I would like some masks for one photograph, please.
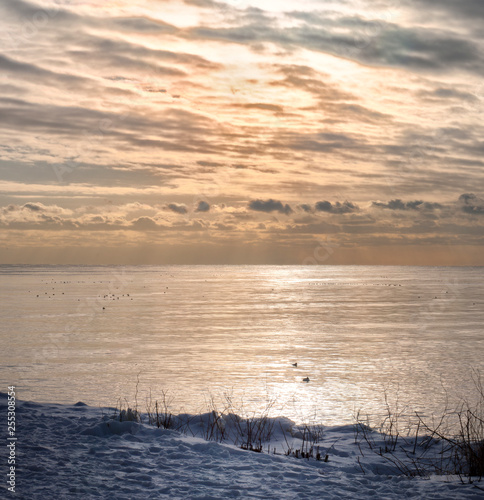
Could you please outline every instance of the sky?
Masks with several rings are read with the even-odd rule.
[[[34,2],[0,0],[0,264],[317,264],[484,265],[484,3],[480,0],[277,0],[152,0],[126,1],[49,0]]]

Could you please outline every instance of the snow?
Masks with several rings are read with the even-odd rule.
[[[354,426],[349,425],[334,427],[314,427],[321,439],[317,444],[323,460],[297,458],[283,454],[289,446],[296,449],[301,447],[304,428],[298,427],[286,418],[274,418],[269,421],[273,431],[270,443],[264,443],[262,453],[244,450],[237,445],[205,440],[195,434],[202,435],[212,415],[179,415],[177,422],[191,422],[185,433],[149,425],[145,414],[142,422],[113,420],[114,408],[94,408],[81,403],[70,405],[38,403],[17,400],[16,419],[17,423],[16,494],[9,493],[5,480],[0,486],[2,497],[42,499],[87,498],[146,499],[159,498],[182,499],[315,499],[390,499],[413,498],[440,499],[484,499],[484,484],[463,484],[454,476],[407,477],[399,473],[391,463],[363,446],[355,444]],[[229,415],[219,422],[218,431],[236,437],[237,417]],[[0,392],[1,415],[6,415],[7,395]],[[6,461],[2,458],[1,475],[5,478]],[[278,454],[272,454],[275,447]]]

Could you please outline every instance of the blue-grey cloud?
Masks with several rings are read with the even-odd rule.
[[[365,19],[358,16],[335,16],[320,12],[286,12],[287,17],[303,21],[302,25],[289,28],[279,26],[277,20],[266,16],[263,20],[246,21],[243,16],[239,20],[240,24],[229,27],[217,27],[199,26],[185,30],[184,35],[190,39],[216,40],[248,45],[266,43],[272,43],[288,49],[301,48],[352,58],[361,62],[377,65],[409,68],[421,72],[446,71],[450,65],[469,72],[482,74],[484,67],[484,59],[477,43],[470,39],[451,31],[444,31],[428,27],[408,27],[381,20]]]
[[[484,17],[484,3],[480,0],[459,0],[459,2],[452,0],[440,0],[437,2],[433,0],[403,0],[402,4],[407,6],[412,9],[417,9],[420,13],[422,11],[434,14],[437,12],[441,12],[447,20],[450,18],[463,18],[466,20],[474,20],[480,22]]]
[[[334,204],[328,201],[320,201],[315,204],[315,210],[319,212],[324,212],[336,214],[343,214],[355,212],[359,210],[359,206],[351,202],[346,201],[342,202],[335,202]]]
[[[196,210],[195,208],[195,212],[208,212],[210,209],[210,204],[205,201],[201,200],[198,204]]]
[[[183,204],[179,205],[175,203],[171,203],[167,205],[167,208],[172,211],[179,214],[186,214],[187,212],[187,207],[184,205]]]
[[[33,212],[40,212],[42,211],[44,207],[38,204],[32,203],[25,203],[22,208],[25,209],[29,210]]]
[[[388,202],[382,202],[376,201],[372,202],[372,206],[386,209],[395,210],[431,210],[438,209],[444,206],[439,203],[433,202],[426,202],[419,200],[405,202],[400,199],[395,199]]]
[[[250,202],[248,206],[249,209],[256,211],[270,213],[275,211],[287,215],[293,212],[292,211],[291,207],[287,204],[284,205],[281,201],[272,199],[264,200],[258,199]]]
[[[439,99],[440,100],[455,100],[475,103],[479,101],[475,94],[468,92],[462,91],[452,87],[446,86],[439,86],[431,90],[423,90],[418,92],[419,96],[433,100]]]
[[[301,204],[297,206],[299,208],[305,212],[311,212],[312,208],[311,205],[307,204]]]
[[[461,205],[462,211],[468,214],[477,215],[484,215],[484,200],[472,193],[466,193],[459,196],[459,201]]]

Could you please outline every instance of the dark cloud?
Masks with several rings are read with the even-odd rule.
[[[23,78],[37,84],[53,85],[51,84],[75,86],[78,87],[82,86],[84,87],[94,84],[91,79],[68,74],[59,73],[39,67],[41,66],[30,63],[20,61],[1,54],[0,55],[0,69],[15,76]]]
[[[484,215],[484,200],[472,193],[463,194],[459,197],[459,201],[461,205],[462,211],[468,214],[477,215]]]
[[[20,99],[8,97],[0,97],[0,102],[2,105],[13,106],[26,106],[30,104],[26,101]]]
[[[27,2],[23,0],[17,0],[14,2],[0,2],[0,8],[5,15],[17,16],[18,28],[16,35],[21,38],[24,38],[35,35],[38,29],[55,21],[67,22],[77,17],[68,11],[56,6],[45,7],[34,3]]]
[[[139,74],[148,73],[158,78],[178,77],[182,77],[186,76],[186,72],[178,68],[173,67],[161,66],[153,61],[145,60],[138,58],[134,55],[130,57],[125,54],[117,54],[113,52],[78,50],[71,50],[66,53],[71,57],[73,64],[78,65],[81,63],[88,64],[92,67],[96,64],[103,72],[121,69],[126,72],[137,73]],[[147,87],[147,92],[152,87]]]
[[[114,16],[108,17],[81,15],[67,8],[54,6],[46,7],[20,0],[13,2],[1,2],[0,7],[7,15],[18,16],[19,29],[18,38],[23,40],[34,37],[43,28],[50,29],[55,25],[56,29],[64,28],[68,30],[75,26],[79,27],[86,24],[103,29],[110,29],[123,31],[129,33],[154,34],[170,34],[178,32],[178,28],[162,21],[145,16],[131,17]]]
[[[394,25],[384,26],[375,43],[370,45],[361,51],[361,59],[372,63],[404,67],[420,71],[446,71],[450,65],[473,73],[482,73],[483,67],[483,60],[477,45],[471,40],[459,37],[450,33],[437,30],[421,28],[405,28]]]
[[[301,204],[297,207],[306,212],[311,212],[312,209],[310,205],[308,204]]]
[[[342,214],[351,213],[359,210],[358,205],[347,201],[342,202],[335,202],[334,204],[328,201],[320,201],[315,204],[315,210],[321,212],[326,212],[336,214]]]
[[[291,207],[287,204],[284,205],[281,201],[271,199],[265,200],[258,199],[250,202],[248,208],[252,210],[257,211],[269,213],[276,211],[282,214],[289,215],[292,211]]]
[[[431,210],[443,208],[443,205],[433,202],[426,202],[419,200],[405,202],[400,199],[395,199],[386,203],[384,202],[372,202],[372,206],[393,210]]]
[[[431,13],[440,12],[444,15],[447,21],[451,18],[464,18],[467,20],[482,20],[484,17],[484,3],[480,0],[459,0],[459,2],[455,2],[454,0],[440,0],[437,2],[433,0],[404,0],[403,4],[412,9],[416,9],[419,13],[423,11]]]
[[[22,208],[25,209],[29,210],[33,212],[41,212],[44,208],[44,207],[38,204],[30,203],[25,203]]]
[[[167,208],[172,211],[179,214],[186,214],[187,212],[187,207],[184,205],[180,205],[173,203],[171,203],[167,205]]]
[[[206,201],[200,200],[197,207],[195,210],[195,212],[208,212],[210,209],[210,205]]]
[[[425,90],[418,92],[418,95],[425,98],[448,100],[452,99],[461,101],[474,102],[478,102],[479,100],[474,94],[464,91],[459,90],[456,88],[440,86],[432,90]]]
[[[75,61],[82,61],[89,64],[107,65],[111,67],[118,67],[123,72],[130,69],[140,69],[153,77],[176,76],[182,76],[186,73],[174,67],[164,67],[159,65],[160,62],[182,65],[199,70],[220,70],[223,66],[200,56],[188,53],[149,48],[145,46],[132,43],[125,40],[98,37],[77,35],[76,39],[77,45],[81,45],[82,49],[72,49],[68,52]]]
[[[217,149],[216,145],[217,139],[213,137],[212,120],[206,116],[174,108],[165,109],[163,115],[157,116],[144,114],[141,110],[132,109],[129,114],[121,117],[115,112],[103,111],[75,106],[66,106],[30,103],[26,101],[20,105],[7,105],[0,109],[0,128],[26,130],[48,134],[60,135],[64,137],[70,136],[76,142],[71,152],[75,155],[84,154],[97,148],[105,147],[110,143],[118,149],[130,146],[160,148],[169,151],[186,151],[219,153],[222,146]],[[159,139],[146,138],[152,134],[155,129],[161,134]],[[110,127],[99,128],[104,123],[109,123]]]
[[[201,161],[197,161],[197,164],[204,167],[218,167],[223,166],[223,164],[218,162],[199,160]]]
[[[330,201],[320,201],[315,204],[315,209],[318,211],[331,212],[333,207]]]
[[[477,45],[471,40],[453,33],[431,28],[417,27],[408,28],[384,21],[367,19],[356,16],[333,16],[315,12],[309,13],[294,12],[285,14],[289,17],[304,21],[302,25],[288,28],[279,27],[274,17],[268,22],[267,17],[263,20],[256,20],[237,26],[218,28],[204,26],[187,29],[183,34],[190,39],[199,39],[216,40],[242,44],[272,43],[288,49],[301,48],[352,58],[365,63],[395,67],[403,67],[425,72],[448,70],[449,66],[475,73],[482,73],[484,60]],[[242,16],[240,23],[245,22]]]

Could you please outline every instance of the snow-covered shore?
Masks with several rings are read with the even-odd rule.
[[[105,498],[128,499],[146,498],[201,499],[252,498],[269,499],[365,499],[369,498],[386,499],[416,498],[435,499],[484,499],[484,484],[461,484],[458,478],[450,476],[432,476],[428,478],[411,478],[398,474],[391,463],[369,450],[356,446],[353,426],[324,428],[318,445],[323,460],[295,458],[284,454],[288,447],[301,447],[301,436],[286,418],[274,420],[270,449],[279,454],[267,454],[267,443],[262,454],[243,450],[232,444],[222,444],[172,430],[132,421],[120,422],[112,419],[113,409],[89,407],[80,402],[74,405],[46,404],[17,401],[16,414],[17,427],[15,493],[8,492],[6,479],[7,457],[3,452],[1,462],[2,480],[1,489],[3,498],[56,499],[81,498]],[[0,392],[1,415],[7,415],[7,395]]]

